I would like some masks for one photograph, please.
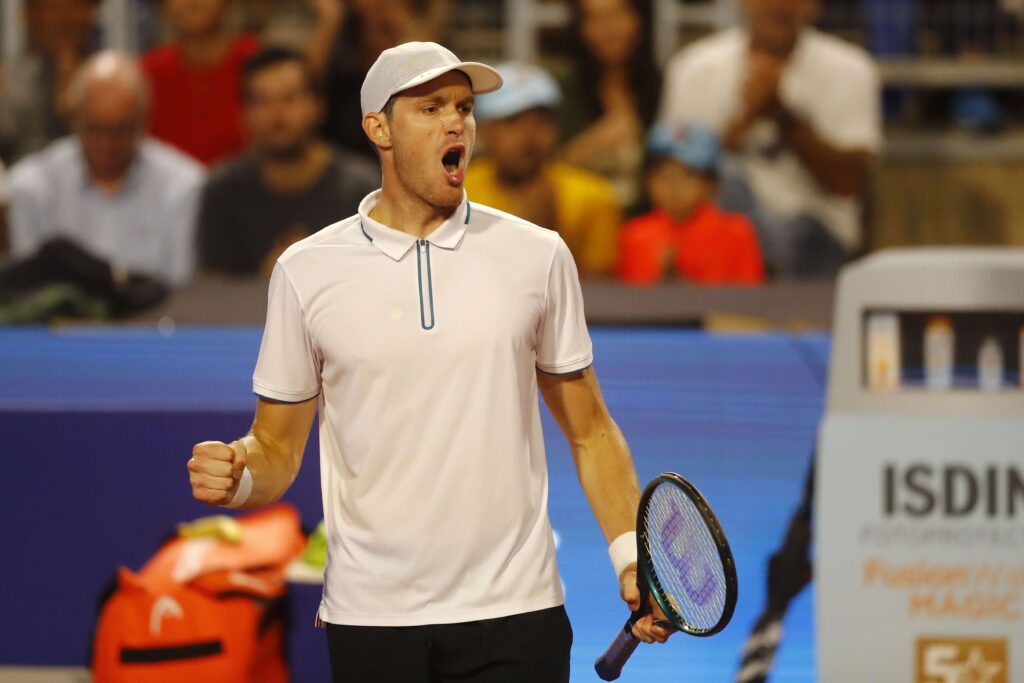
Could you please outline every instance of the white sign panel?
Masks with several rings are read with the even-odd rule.
[[[826,417],[820,434],[815,499],[816,588],[819,680],[824,682],[933,683],[1024,683],[1024,419],[889,417],[839,414]]]

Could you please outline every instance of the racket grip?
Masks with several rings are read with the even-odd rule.
[[[611,681],[618,678],[625,663],[636,649],[640,642],[632,633],[633,622],[630,618],[606,651],[595,661],[594,668],[600,678],[606,681]]]

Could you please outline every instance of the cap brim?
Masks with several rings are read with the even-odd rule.
[[[473,94],[484,94],[498,90],[503,85],[503,80],[500,74],[493,68],[485,64],[474,62],[461,62],[457,64],[443,66],[428,70],[403,83],[396,89],[394,94],[398,94],[404,91],[430,81],[450,71],[462,71],[470,79]]]
[[[545,96],[528,96],[524,97],[499,95],[501,102],[487,101],[491,98],[483,98],[478,101],[474,111],[477,121],[489,121],[508,118],[529,110],[540,108],[554,110],[560,105],[560,98]]]

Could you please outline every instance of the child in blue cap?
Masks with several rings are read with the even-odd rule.
[[[714,202],[718,187],[720,144],[712,131],[700,125],[676,122],[661,122],[649,133],[644,173],[646,190],[653,207],[651,212],[626,222],[619,235],[618,278],[630,284],[644,285],[675,278],[708,285],[759,284],[765,280],[764,262],[753,225],[744,215],[724,212]]]

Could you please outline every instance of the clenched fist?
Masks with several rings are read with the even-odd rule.
[[[230,444],[208,440],[194,446],[192,457],[187,464],[193,497],[197,500],[215,506],[224,505],[231,501],[237,489],[246,465],[246,448],[240,440]]]

